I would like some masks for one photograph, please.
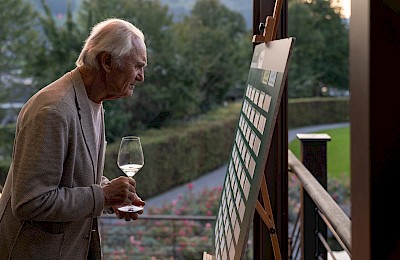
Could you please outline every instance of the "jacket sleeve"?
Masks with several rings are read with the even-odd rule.
[[[78,220],[84,218],[99,216],[103,212],[104,197],[101,187],[95,184],[81,185],[74,185],[74,176],[78,174],[85,175],[81,172],[65,172],[67,163],[70,170],[75,168],[69,164],[76,162],[70,157],[74,157],[74,151],[70,151],[71,135],[71,120],[66,119],[66,114],[54,109],[44,109],[33,118],[21,125],[16,134],[16,139],[14,143],[12,197],[12,209],[15,216],[21,219],[62,222]],[[89,170],[86,174],[91,174],[89,166]]]

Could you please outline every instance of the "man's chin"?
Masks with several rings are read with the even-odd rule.
[[[123,98],[127,98],[132,96],[133,95],[133,91],[130,91],[124,95],[122,95],[110,97],[104,100],[113,100]]]
[[[129,97],[133,95],[133,93],[134,89],[130,90],[132,89],[129,89],[127,95],[125,95],[125,97]]]

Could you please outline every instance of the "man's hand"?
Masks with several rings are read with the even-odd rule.
[[[131,220],[135,220],[138,218],[138,214],[142,214],[143,210],[136,212],[122,212],[118,210],[119,207],[133,204],[137,206],[144,206],[145,202],[138,197],[136,193],[136,183],[134,179],[125,176],[121,176],[112,180],[106,185],[102,186],[103,191],[105,200],[105,208],[112,207],[114,211],[118,218],[122,219],[123,218],[127,221]]]
[[[143,212],[143,210],[142,210],[135,212],[126,212],[120,211],[117,209],[121,206],[114,206],[112,207],[117,217],[121,219],[125,219],[126,221],[139,219],[138,218],[138,215],[141,215]],[[133,205],[143,207],[145,204],[145,202],[139,198],[135,192],[135,198],[132,202]]]
[[[136,191],[136,183],[134,179],[125,176],[121,176],[112,180],[106,185],[102,186],[103,191],[105,200],[105,207],[110,207],[118,205],[130,205],[133,201],[137,200]]]

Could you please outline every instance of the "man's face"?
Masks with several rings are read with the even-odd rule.
[[[144,82],[144,69],[147,64],[147,60],[146,47],[144,43],[141,39],[136,39],[135,42],[137,51],[128,55],[124,57],[122,66],[118,68],[114,65],[110,72],[106,76],[107,99],[114,99],[124,97],[128,97],[132,95],[136,82]]]

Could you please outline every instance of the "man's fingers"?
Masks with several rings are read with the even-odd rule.
[[[139,206],[143,206],[144,202],[136,195],[136,183],[134,179],[125,176],[121,176],[111,181],[111,183],[103,187],[103,190],[105,198],[105,206],[124,205],[128,205],[133,204]]]
[[[143,206],[145,205],[145,201],[142,200],[137,194],[136,192],[135,195],[135,196],[132,200],[132,204],[138,206]]]
[[[129,179],[129,183],[135,187],[136,187],[136,181],[132,178],[127,178]]]

